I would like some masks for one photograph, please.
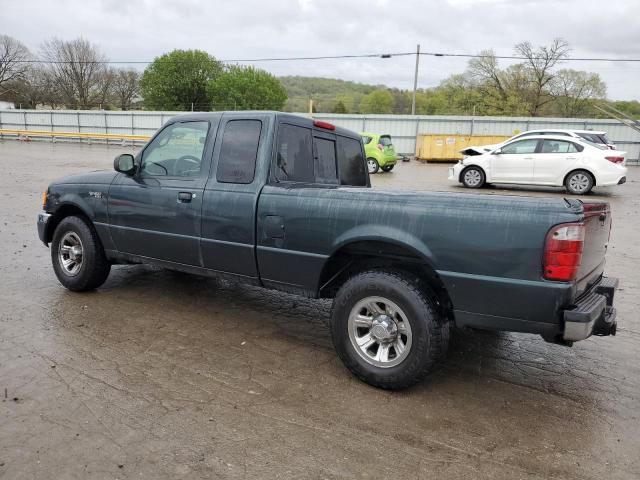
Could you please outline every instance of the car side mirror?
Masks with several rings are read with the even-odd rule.
[[[493,154],[496,155],[501,155],[503,153],[501,149],[498,149],[494,151]]]
[[[114,170],[121,173],[128,175],[132,175],[135,171],[135,164],[133,155],[129,154],[121,154],[114,159]]]

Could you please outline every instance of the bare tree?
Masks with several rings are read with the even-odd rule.
[[[121,109],[126,110],[130,109],[133,101],[139,94],[139,86],[140,74],[138,71],[131,69],[119,69],[116,73],[113,85],[113,93],[117,100]]]
[[[493,113],[502,113],[508,110],[508,101],[509,97],[508,82],[503,71],[499,68],[497,58],[492,50],[480,51],[480,56],[469,61],[467,73],[473,83],[481,95],[483,104],[486,111]]]
[[[17,40],[6,35],[0,35],[0,87],[9,82],[22,78],[30,65],[26,62],[30,59],[30,53],[26,46]]]
[[[98,74],[98,81],[96,87],[95,102],[103,109],[107,108],[108,104],[112,99],[114,90],[114,85],[117,74],[117,71],[113,68],[106,68]]]
[[[557,64],[568,57],[569,51],[569,45],[564,39],[556,38],[550,46],[540,46],[535,50],[529,42],[523,42],[516,45],[515,50],[516,55],[523,57],[525,67],[529,73],[531,86],[529,89],[527,101],[528,105],[528,113],[532,116],[537,116],[544,105],[553,99],[548,90],[549,84],[554,79],[553,69]]]
[[[42,57],[48,62],[51,75],[55,84],[64,98],[67,105],[73,108],[89,108],[100,96],[100,89],[101,75],[106,71],[106,57],[100,52],[98,48],[82,38],[66,41],[54,39],[45,43],[42,48]]]

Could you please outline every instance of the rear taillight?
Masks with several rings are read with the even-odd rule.
[[[385,147],[381,144],[379,144],[378,143],[377,148],[382,151],[384,148]]]
[[[620,164],[624,162],[624,157],[622,156],[605,156],[605,159],[611,162],[616,164]]]
[[[548,280],[561,281],[567,282],[575,280],[581,263],[585,232],[584,224],[580,223],[570,223],[554,226],[547,235],[544,249],[543,268],[543,277]]]

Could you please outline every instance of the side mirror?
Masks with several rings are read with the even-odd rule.
[[[500,155],[504,152],[501,151],[503,150],[499,148],[500,149],[496,149],[493,153],[495,155]]]
[[[135,171],[135,166],[134,159],[133,155],[129,154],[121,154],[114,159],[114,169],[118,172],[123,173],[127,175],[132,175]]]

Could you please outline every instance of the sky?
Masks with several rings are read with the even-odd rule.
[[[96,44],[112,61],[148,61],[175,48],[204,50],[221,60],[257,58],[412,52],[419,43],[422,51],[473,54],[491,48],[497,55],[511,55],[516,42],[528,41],[535,45],[547,45],[557,36],[568,40],[572,57],[640,58],[640,0],[368,0],[233,0],[0,0],[0,33],[19,39],[36,54],[43,42],[52,37],[68,40],[81,36]],[[312,61],[258,62],[252,64],[276,75],[320,76],[412,89],[415,56],[402,57]],[[597,72],[607,84],[609,98],[617,100],[640,99],[640,63],[584,62],[564,62],[562,67]],[[418,87],[433,88],[450,75],[464,72],[468,59],[421,56]]]

